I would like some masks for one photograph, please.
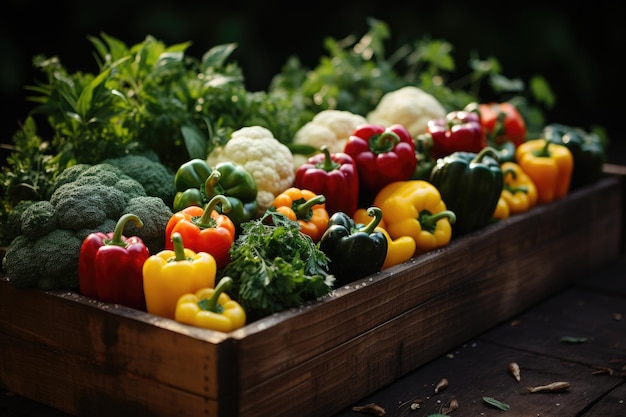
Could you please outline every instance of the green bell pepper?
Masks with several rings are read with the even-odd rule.
[[[374,218],[366,225],[356,224],[350,216],[343,212],[336,212],[330,217],[327,228],[319,241],[319,248],[329,259],[329,270],[336,277],[335,286],[342,286],[368,275],[378,272],[382,269],[388,251],[388,242],[384,233],[375,230],[382,219],[382,210],[377,207],[370,207],[367,212],[369,216]]]
[[[258,214],[257,187],[254,177],[240,164],[225,161],[217,164],[214,170],[205,160],[195,158],[181,165],[175,175],[175,187],[177,192],[174,199],[173,210],[176,212],[192,205],[203,207],[216,195],[224,195],[229,201],[232,209],[226,214],[233,222],[238,230],[241,223],[251,220]]]
[[[415,147],[415,153],[417,161],[416,167],[414,173],[411,178],[413,180],[429,180],[430,174],[435,164],[435,160],[432,155],[431,151],[433,143],[431,135],[423,134],[418,136],[414,139]]]
[[[448,209],[456,213],[456,221],[453,225],[453,234],[457,236],[468,233],[490,224],[503,188],[503,174],[499,162],[499,156],[498,151],[488,146],[481,150],[478,154],[469,152],[456,152],[442,158],[438,159],[431,173],[430,181],[439,191]]]
[[[606,151],[606,144],[599,135],[594,132],[589,133],[580,128],[568,126],[561,124],[553,123],[544,127],[543,132],[544,137],[551,142],[565,145],[570,151],[574,160],[574,164],[570,186],[571,190],[572,189],[591,184],[599,179],[602,175],[602,167],[607,158]]]

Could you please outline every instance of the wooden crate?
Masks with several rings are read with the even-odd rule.
[[[571,283],[577,275],[593,270],[617,258],[622,251],[623,189],[621,178],[610,176],[589,187],[572,192],[567,198],[513,217],[452,241],[449,245],[337,290],[320,301],[268,317],[227,334],[191,327],[125,307],[101,303],[68,291],[19,290],[0,279],[0,385],[8,390],[78,416],[108,416],[112,413],[137,416],[329,416],[495,325],[506,320]]]

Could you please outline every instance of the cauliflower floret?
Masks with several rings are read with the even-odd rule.
[[[292,186],[295,175],[293,156],[289,148],[273,136],[272,132],[262,126],[248,126],[240,129],[232,133],[230,138],[224,146],[217,147],[208,155],[207,162],[210,166],[215,166],[221,162],[228,161],[240,164],[254,177],[257,185],[257,202],[261,213],[271,206],[275,196]]]
[[[334,110],[323,110],[315,115],[311,121],[307,123],[298,130],[294,137],[293,143],[313,146],[319,149],[322,145],[326,145],[331,153],[343,152],[346,143],[349,137],[359,125],[367,123],[366,117],[348,111]]]
[[[387,126],[397,123],[403,125],[413,137],[425,133],[428,121],[445,117],[446,111],[436,98],[417,87],[411,86],[406,86],[394,91],[389,92],[382,97],[379,103],[374,110],[367,115],[367,120],[371,123]]]

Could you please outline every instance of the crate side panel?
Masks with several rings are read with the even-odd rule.
[[[130,375],[147,379],[217,401],[221,396],[226,395],[233,397],[235,365],[232,358],[234,351],[230,340],[222,336],[215,338],[212,332],[202,339],[204,333],[192,328],[136,310],[95,302],[73,293],[17,289],[5,280],[0,280],[0,335],[42,347],[42,351],[54,351],[106,370],[109,374]]]
[[[582,272],[580,259],[585,259],[584,267],[597,268],[613,259],[613,251],[603,249],[615,243],[612,234],[603,234],[603,239],[586,239],[597,230],[592,226],[572,229],[570,233],[549,243],[537,246],[523,255],[494,264],[468,277],[463,284],[444,292],[420,305],[272,379],[241,393],[241,416],[253,417],[266,415],[283,416],[296,415],[309,416],[333,414],[412,371],[475,336],[519,313],[571,283],[572,276]]]
[[[172,386],[159,383],[153,379],[141,378],[131,373],[117,373],[96,363],[62,352],[44,349],[41,345],[2,336],[0,355],[3,364],[0,369],[2,380],[7,389],[70,414],[81,416],[107,417],[112,415],[157,416],[191,415],[200,416],[218,416],[219,405],[216,400],[178,389]]]
[[[601,182],[595,187],[574,193],[566,199],[536,208],[531,212],[513,217],[480,231],[453,241],[449,246],[417,257],[402,265],[369,277],[350,287],[336,290],[328,297],[313,305],[279,314],[277,323],[271,318],[249,325],[239,333],[238,351],[240,367],[240,389],[244,391],[363,333],[431,298],[463,284],[468,275],[484,272],[499,264],[520,258],[544,246],[559,246],[557,242],[573,240],[560,249],[566,251],[581,238],[584,252],[562,265],[547,258],[541,258],[542,266],[556,272],[562,267],[568,273],[588,270],[616,257],[621,236],[619,232],[622,213],[619,181],[612,179]],[[603,252],[592,256],[590,252],[599,250]]]

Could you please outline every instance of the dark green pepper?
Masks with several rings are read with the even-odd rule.
[[[367,212],[369,216],[374,218],[366,225],[356,224],[350,216],[343,212],[336,212],[329,218],[328,227],[319,242],[319,248],[329,259],[329,270],[336,277],[335,286],[342,286],[361,278],[375,273],[381,270],[387,254],[388,244],[386,236],[381,232],[375,230],[382,218],[382,210],[377,207],[370,207]]]
[[[456,214],[456,221],[453,225],[453,234],[457,236],[468,233],[488,225],[491,221],[503,188],[503,175],[498,158],[498,151],[491,147],[487,146],[477,154],[469,152],[456,152],[442,158],[438,159],[431,173],[430,182],[438,189],[447,208]]]
[[[233,222],[238,230],[241,223],[254,219],[258,213],[257,192],[257,187],[253,176],[242,165],[231,162],[219,162],[214,169],[209,166],[207,162],[201,159],[193,159],[180,166],[176,173],[175,178],[176,195],[174,200],[173,209],[176,212],[192,205],[203,207],[216,195],[224,195],[231,204],[231,210],[226,214]]]
[[[516,146],[512,141],[504,141],[499,145],[493,144],[489,145],[494,148],[498,153],[498,160],[500,164],[507,162],[515,162],[515,158]]]
[[[574,160],[574,164],[570,186],[571,190],[572,189],[588,185],[598,180],[602,175],[603,164],[606,162],[606,147],[604,142],[600,136],[593,132],[589,133],[582,129],[577,127],[573,127],[555,123],[544,126],[543,133],[545,138],[551,142],[565,145],[570,151]]]

